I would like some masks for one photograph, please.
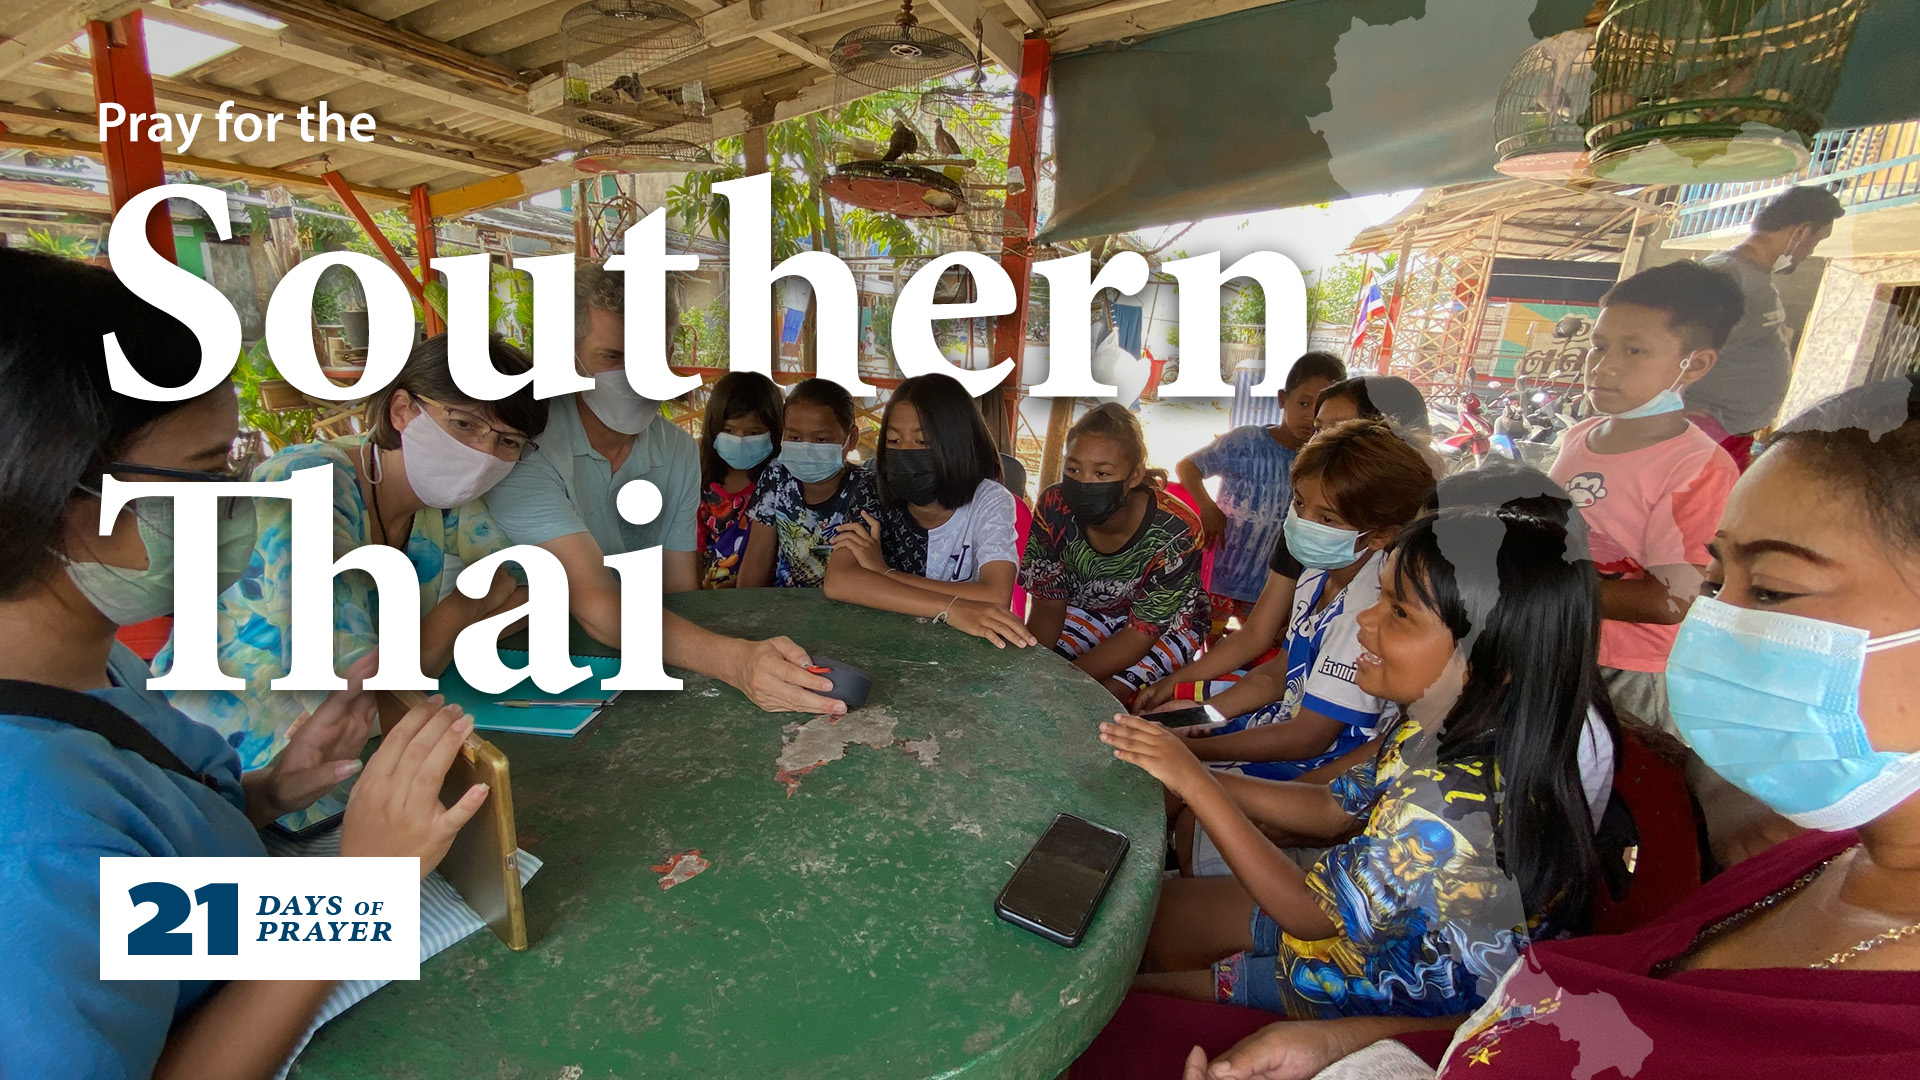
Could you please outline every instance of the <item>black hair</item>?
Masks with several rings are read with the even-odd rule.
[[[937,484],[936,502],[946,509],[957,509],[969,503],[981,481],[1001,479],[1000,455],[982,416],[960,382],[945,374],[927,374],[904,379],[891,395],[882,419],[882,429],[874,467],[877,492],[882,502],[896,507],[905,503],[891,490],[885,473],[889,454],[885,434],[896,407],[903,403],[911,404],[918,414],[926,449],[931,452]]]
[[[744,416],[757,416],[767,427],[772,441],[774,453],[778,453],[781,441],[783,406],[778,386],[766,375],[748,371],[731,371],[715,382],[708,397],[699,447],[704,486],[723,482],[731,468],[715,449],[715,441],[728,421]],[[764,461],[747,472],[756,481],[765,465]]]
[[[851,434],[856,428],[856,411],[851,394],[840,384],[831,380],[815,377],[800,382],[788,392],[786,406],[802,405],[827,408],[843,429]]]
[[[1870,383],[1821,400],[1782,426],[1768,442],[1767,454],[1784,451],[1800,456],[1831,492],[1849,490],[1862,500],[1871,519],[1890,547],[1920,555],[1920,372],[1900,378]]]
[[[1414,384],[1402,377],[1373,375],[1345,378],[1323,389],[1316,398],[1315,411],[1330,400],[1349,400],[1354,403],[1361,418],[1382,418],[1390,420],[1413,434],[1431,436],[1431,422],[1425,398]]]
[[[1347,378],[1347,370],[1344,362],[1338,357],[1324,351],[1310,351],[1297,358],[1289,369],[1284,381],[1284,393],[1291,394],[1303,384],[1313,378],[1323,378],[1337,382]]]
[[[365,401],[370,441],[382,449],[397,449],[401,444],[401,435],[390,424],[391,401],[396,391],[404,390],[414,397],[426,397],[447,405],[474,411],[530,438],[536,438],[544,431],[550,411],[548,402],[535,399],[532,385],[524,386],[507,397],[491,401],[479,401],[460,388],[451,374],[447,334],[438,335],[415,345],[394,380]],[[496,335],[488,337],[488,358],[494,369],[504,375],[522,374],[532,369],[532,361],[523,351]]]
[[[1425,451],[1387,420],[1356,418],[1316,433],[1295,456],[1291,475],[1296,489],[1304,478],[1315,478],[1321,486],[1324,495],[1350,527],[1363,532],[1397,528],[1417,517],[1433,498],[1435,478],[1430,449]]]
[[[1593,820],[1581,780],[1577,756],[1590,708],[1598,692],[1596,660],[1600,620],[1596,572],[1583,543],[1556,520],[1567,510],[1541,515],[1510,505],[1451,505],[1417,520],[1394,539],[1394,591],[1412,594],[1439,616],[1467,652],[1466,683],[1439,729],[1439,761],[1492,757],[1502,783],[1495,843],[1503,871],[1518,884],[1528,915],[1578,919],[1585,911],[1600,870]]]
[[[1504,507],[1551,522],[1574,533],[1571,539],[1579,547],[1586,543],[1585,520],[1574,511],[1573,503],[1563,487],[1545,473],[1522,463],[1491,456],[1483,465],[1446,476],[1437,485],[1429,510],[1463,506]]]
[[[1740,286],[1730,274],[1692,262],[1681,261],[1644,270],[1614,285],[1599,301],[1602,309],[1617,304],[1630,304],[1666,313],[1671,328],[1684,339],[1689,350],[1705,347],[1723,348],[1734,326],[1742,320],[1745,306]]]
[[[1147,466],[1147,447],[1142,426],[1138,418],[1125,407],[1115,402],[1108,402],[1095,407],[1073,424],[1066,435],[1065,444],[1070,447],[1075,440],[1083,436],[1090,436],[1109,439],[1120,445],[1128,455],[1130,467],[1139,466],[1144,473],[1141,489],[1163,489],[1169,480],[1166,470]]]
[[[1845,208],[1834,195],[1824,188],[1813,186],[1795,186],[1788,189],[1761,209],[1751,225],[1755,233],[1779,232],[1799,225],[1823,225],[1836,221],[1845,215]]]
[[[69,516],[82,487],[97,488],[108,467],[147,427],[193,402],[156,402],[119,394],[109,386],[102,336],[112,332],[134,370],[159,387],[186,385],[197,373],[201,360],[197,338],[181,323],[134,295],[108,270],[49,255],[0,248],[0,375],[0,523],[0,599],[11,599],[40,582],[63,544]],[[224,382],[214,392],[232,392]]]

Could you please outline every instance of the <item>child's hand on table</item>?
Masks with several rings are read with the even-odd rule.
[[[1036,640],[1027,629],[1025,623],[1015,616],[1008,607],[984,601],[957,599],[948,610],[946,621],[965,632],[988,640],[1001,648],[1011,645],[1022,648],[1036,644]]]
[[[1142,769],[1161,782],[1169,792],[1184,801],[1191,801],[1194,795],[1215,782],[1208,767],[1195,756],[1182,737],[1161,725],[1128,714],[1116,714],[1112,722],[1100,724],[1100,739],[1112,747],[1117,758]]]

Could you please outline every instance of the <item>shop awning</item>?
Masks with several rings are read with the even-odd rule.
[[[1057,182],[1052,214],[1043,227],[1041,240],[1064,240],[1166,223],[1492,178],[1492,110],[1499,87],[1519,55],[1539,39],[1579,26],[1592,0],[1290,0],[1170,30],[1133,44],[1111,44],[1056,58],[1052,74]],[[1920,115],[1920,65],[1912,61],[1912,43],[1920,40],[1920,3],[1871,3],[1863,16],[1827,126],[1835,128],[1892,122]]]

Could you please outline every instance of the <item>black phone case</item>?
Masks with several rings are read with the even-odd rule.
[[[1204,725],[1214,723],[1212,716],[1208,714],[1203,706],[1192,707],[1147,715],[1145,719],[1155,722],[1171,729]]]
[[[1033,847],[995,900],[994,909],[997,916],[1007,922],[1067,948],[1077,947],[1084,939],[1093,919],[1130,849],[1130,839],[1123,834],[1074,815],[1062,813],[1056,816],[1055,823],[1064,818],[1070,818],[1116,837],[1120,840],[1120,848],[1087,910],[1087,914],[1077,932],[1071,935],[1063,934],[1022,916],[1008,908],[1005,903],[1007,890],[1031,857]],[[1041,840],[1035,840],[1034,848],[1038,847]]]

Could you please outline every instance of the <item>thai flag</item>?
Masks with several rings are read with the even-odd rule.
[[[1378,282],[1370,272],[1365,289],[1363,289],[1351,336],[1351,348],[1358,348],[1366,334],[1368,325],[1375,316],[1388,314],[1388,305]]]

